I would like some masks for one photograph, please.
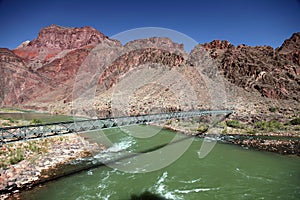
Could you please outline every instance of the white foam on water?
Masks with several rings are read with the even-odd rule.
[[[87,170],[87,175],[91,175],[89,176],[93,175],[93,171],[89,170],[88,172]]]
[[[179,181],[179,182],[187,184],[192,184],[198,182],[202,181],[201,180],[201,178],[197,179],[188,181]]]
[[[219,141],[222,139],[219,137],[213,137],[207,136],[204,138],[204,142],[212,142]]]
[[[168,191],[167,185],[165,184],[166,180],[167,182],[168,172],[164,172],[160,178],[159,176],[159,178],[155,185],[151,188],[152,192],[153,192],[162,196],[167,199],[178,200],[184,199],[180,196],[173,193],[175,192],[171,191]]]
[[[115,169],[111,169],[113,170],[105,171],[101,172],[101,176],[99,176],[99,181],[97,188],[98,193],[96,194],[97,198],[94,197],[93,199],[95,199],[106,200],[111,199],[112,195],[118,194],[115,192],[117,191],[112,191],[110,188],[111,185],[118,184],[110,178],[112,177],[112,176],[120,173],[119,172],[119,171]]]
[[[91,195],[89,195],[85,194],[87,195],[77,197],[75,200],[84,200],[89,199],[93,199],[95,198]]]
[[[121,142],[117,143],[116,143],[111,147],[110,147],[103,152],[118,152],[126,150],[134,144],[136,143],[136,142],[133,137],[128,137],[124,138]]]
[[[111,178],[112,174],[119,174],[116,172],[119,172],[115,169],[113,169],[111,170],[102,172],[101,176],[98,178],[101,178],[100,180],[102,181],[100,182],[107,183],[108,183],[110,178]]]
[[[103,189],[107,188],[107,185],[105,184],[100,183],[97,187],[98,188]]]
[[[100,152],[96,155],[93,158],[98,161],[107,162],[115,159],[121,157],[125,153],[132,152],[129,150],[128,149],[133,146],[136,142],[133,137],[128,136],[121,141],[112,145],[112,146]]]
[[[173,192],[184,194],[193,193],[204,192],[214,190],[219,190],[219,188],[194,188],[196,189],[184,190],[176,190]]]
[[[104,200],[109,200],[109,199],[111,195],[109,194],[106,196],[101,198]]]
[[[276,181],[270,178],[266,177],[253,176],[249,175],[245,172],[238,168],[236,168],[236,172],[240,174],[248,179],[255,179],[259,180],[263,182],[267,182],[268,183]]]
[[[100,193],[97,193],[97,199],[102,200],[109,200],[113,193],[109,193],[104,195]],[[93,199],[95,199],[94,197]]]

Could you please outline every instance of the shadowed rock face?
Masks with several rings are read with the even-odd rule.
[[[250,93],[255,92],[271,100],[291,100],[299,102],[300,82],[300,58],[300,33],[293,34],[291,38],[286,40],[281,47],[274,49],[268,46],[262,46],[252,47],[244,45],[235,46],[226,41],[217,40],[196,46],[189,55],[185,52],[182,45],[173,42],[167,38],[151,38],[132,41],[123,46],[119,41],[113,40],[91,27],[75,28],[68,28],[52,25],[41,30],[37,38],[30,42],[25,42],[14,50],[0,49],[0,106],[29,105],[34,105],[38,108],[41,102],[47,110],[48,105],[60,102],[65,103],[71,101],[74,83],[78,70],[89,75],[100,75],[96,78],[98,95],[106,93],[123,77],[139,66],[151,63],[166,66],[165,70],[177,69],[192,78],[194,62],[198,59],[200,51],[206,51],[229,82]],[[95,53],[97,48],[102,48],[100,57],[104,59],[111,55],[111,48],[116,50],[117,59],[103,69],[100,69],[102,60],[89,60],[91,54]],[[147,92],[139,91],[138,95],[145,96]],[[139,102],[139,98],[135,95],[133,102]],[[203,72],[210,73],[209,66]],[[164,49],[155,49],[157,45]],[[203,62],[203,67],[208,63]],[[109,51],[104,49],[110,47]],[[198,85],[202,84],[200,79]],[[149,91],[148,87],[145,91]]]

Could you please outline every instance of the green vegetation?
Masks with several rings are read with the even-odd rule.
[[[251,128],[247,128],[246,131],[247,134],[256,134],[257,132],[255,129]]]
[[[38,142],[32,141],[30,142],[28,142],[28,146],[25,148],[31,151],[39,154],[43,154],[48,152],[47,146],[48,146],[47,142],[43,142],[40,144],[36,143]]]
[[[2,126],[11,126],[11,124],[6,122],[4,122],[3,121]]]
[[[199,133],[203,133],[207,131],[209,127],[207,124],[200,124],[197,129],[198,134]]]
[[[10,144],[2,146],[0,150],[0,168],[5,168],[8,166],[16,164],[20,162],[25,159],[32,161],[36,160],[33,158],[38,155],[42,155],[48,152],[49,144],[53,143],[55,139],[49,138],[51,139],[47,139],[38,141],[30,141],[17,144]]]
[[[39,119],[35,119],[35,118],[31,120],[30,123],[31,124],[41,124],[43,122]]]
[[[292,119],[289,123],[292,125],[300,125],[300,118],[294,118],[296,119]]]
[[[261,121],[257,122],[254,124],[254,128],[256,128],[260,130],[267,131],[285,130],[287,130],[287,127],[279,122],[274,120],[270,121]]]
[[[172,124],[172,120],[167,120],[165,123],[165,125],[171,125]]]
[[[12,156],[11,154],[10,160],[10,164],[12,164],[12,165],[17,163],[23,160],[24,160],[24,158],[25,152],[21,149],[18,148],[14,154]]]
[[[243,123],[242,125],[238,120],[228,120],[227,122],[226,120],[226,125],[229,127],[243,129],[244,127]]]
[[[270,107],[269,110],[271,112],[275,112],[279,109],[275,107],[274,107]]]
[[[224,129],[222,130],[222,134],[228,134],[227,126],[224,126]]]
[[[0,152],[0,166],[1,168],[5,168],[9,165],[12,165],[17,163],[23,160],[24,160],[25,154],[25,150],[21,148],[12,148],[12,147],[10,144],[7,149],[3,149]]]
[[[27,112],[23,111],[22,113],[6,112],[4,112],[6,113],[1,115],[1,108],[0,111],[0,119],[9,121],[12,123],[17,123],[20,121],[25,121],[29,122],[35,119],[39,119],[42,123],[51,123],[65,121],[73,121],[74,119],[74,117],[72,116],[60,115],[54,115],[47,113],[41,113],[30,111]],[[78,119],[86,119],[81,117],[82,118],[75,118]]]
[[[18,121],[11,118],[7,118],[7,120],[8,120],[12,123],[18,123]]]
[[[222,121],[223,122],[219,122],[217,125],[217,127],[222,128],[226,128],[227,126],[226,122]]]
[[[248,134],[252,135],[257,134],[261,134],[269,132],[275,132],[292,131],[290,132],[299,131],[300,129],[300,118],[296,118],[291,120],[287,123],[281,122],[275,119],[274,120],[264,121],[259,121],[255,123],[244,123],[240,121],[235,119],[231,119],[226,121],[224,121],[217,123],[216,128],[222,129],[220,130],[223,134]],[[207,131],[209,127],[208,125],[202,122],[197,122],[193,123],[189,121],[184,121],[182,120],[178,122],[178,126],[182,128],[190,128],[188,129],[194,132],[203,133]],[[165,123],[169,124],[172,123],[168,121]],[[272,109],[270,108],[270,110],[274,110]]]
[[[18,120],[14,119],[10,117],[6,117],[0,116],[1,121],[2,120],[6,120],[10,122],[11,123],[18,123]]]
[[[42,115],[44,116],[40,116],[39,118],[41,121],[41,123],[52,123],[66,121],[72,121],[74,120],[73,116],[57,115]]]
[[[296,125],[294,128],[295,131],[299,131],[299,135],[300,133],[300,125]]]

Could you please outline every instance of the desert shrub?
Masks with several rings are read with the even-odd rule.
[[[269,110],[271,112],[276,112],[277,108],[275,107],[270,107]]]
[[[43,122],[41,120],[37,119],[32,119],[30,122],[30,124],[41,124]]]
[[[2,126],[11,126],[11,124],[6,122],[4,122],[3,121]]]
[[[263,121],[258,121],[260,122],[256,122],[254,126],[256,128],[262,130],[267,130],[268,129],[268,125],[267,122]]]
[[[172,120],[167,120],[165,123],[165,125],[171,125],[172,124]]]
[[[274,120],[273,120],[269,122],[270,126],[270,128],[273,128],[279,130],[286,130],[285,126],[279,122]]]
[[[40,150],[40,149],[36,143],[34,142],[29,142],[28,145],[29,143],[28,149],[29,147],[29,150],[33,152],[37,152],[37,154]]]
[[[255,123],[254,127],[261,130],[268,131],[285,130],[286,130],[286,127],[284,125],[277,121],[273,120],[271,121],[260,121],[256,123]]]
[[[300,118],[294,118],[296,119],[292,119],[290,122],[291,125],[300,125]]]
[[[258,132],[256,130],[252,128],[248,128],[246,131],[247,134],[256,134]]]
[[[228,134],[227,126],[225,126],[221,133],[224,134]]]
[[[209,126],[205,124],[200,124],[197,129],[197,132],[202,133],[206,132],[208,130]]]
[[[8,168],[6,167],[10,164],[7,162],[8,161],[2,158],[0,158],[0,168],[5,168],[3,169]]]
[[[17,123],[17,120],[15,120],[11,118],[7,118],[7,121],[8,119],[10,123]]]
[[[294,129],[295,131],[300,131],[300,125],[295,125]],[[299,133],[300,133],[300,132],[299,132]]]
[[[17,163],[23,160],[24,160],[24,153],[25,155],[24,151],[20,150],[22,149],[17,149],[17,150],[14,155],[10,158],[10,164],[12,164],[12,165]]]
[[[239,129],[244,128],[244,125],[239,122],[238,120],[230,120],[226,121],[226,123],[228,127],[237,128],[241,128]]]

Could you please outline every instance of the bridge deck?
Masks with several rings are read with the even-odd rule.
[[[115,127],[124,126],[135,124],[144,124],[152,122],[156,122],[170,119],[175,118],[181,119],[184,118],[201,116],[206,115],[213,115],[224,114],[229,115],[234,111],[230,110],[196,110],[194,111],[176,112],[144,115],[134,116],[127,116],[112,118],[108,118],[92,119],[75,121],[61,122],[42,124],[24,126],[4,127],[0,128],[0,145],[7,143],[23,140],[33,139],[65,134],[82,132],[84,131],[97,130]]]

